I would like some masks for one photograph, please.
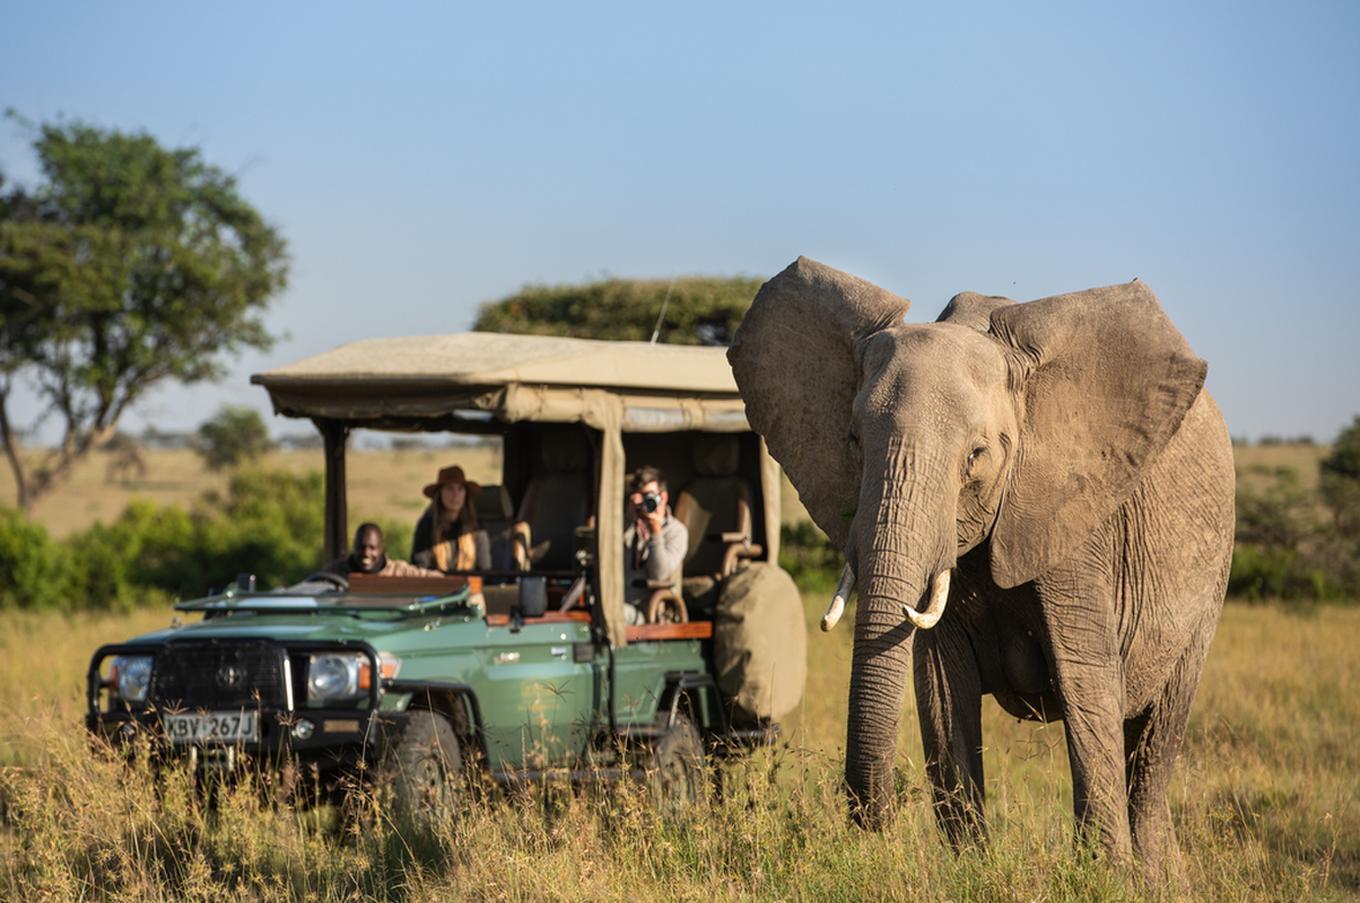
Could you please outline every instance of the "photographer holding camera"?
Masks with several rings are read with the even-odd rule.
[[[639,607],[645,604],[649,594],[648,581],[679,582],[681,568],[688,548],[689,538],[686,526],[671,516],[667,487],[664,475],[656,467],[645,465],[636,469],[630,477],[628,503],[632,521],[624,533],[625,555],[625,598],[629,602],[628,615],[630,623],[642,623],[644,619]]]

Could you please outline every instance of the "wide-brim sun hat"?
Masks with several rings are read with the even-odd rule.
[[[424,487],[423,494],[429,498],[433,498],[442,485],[460,483],[464,485],[469,496],[476,496],[480,490],[479,484],[466,479],[465,474],[461,466],[453,465],[439,470],[436,481]]]

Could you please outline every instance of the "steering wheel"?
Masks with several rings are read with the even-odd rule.
[[[309,583],[316,582],[328,584],[334,591],[343,592],[348,592],[349,588],[349,582],[346,576],[327,571],[318,571],[308,576],[303,582]]]

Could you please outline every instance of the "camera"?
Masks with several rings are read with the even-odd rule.
[[[658,510],[661,504],[661,499],[659,494],[654,492],[649,492],[644,495],[642,501],[642,507],[648,513],[653,513]]]

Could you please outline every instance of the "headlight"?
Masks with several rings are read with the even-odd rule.
[[[361,653],[340,652],[314,654],[309,657],[307,684],[307,695],[310,700],[328,700],[353,699],[368,692],[371,682],[371,669],[368,657]],[[401,663],[399,658],[384,652],[379,654],[379,665],[382,677],[390,679],[396,676]]]
[[[141,703],[146,700],[153,663],[153,656],[115,656],[111,668],[111,675],[116,685],[119,696],[125,701],[131,703]]]
[[[360,654],[336,653],[310,655],[308,671],[307,690],[309,699],[328,699],[351,698],[359,695],[359,673],[361,661],[364,657]]]

